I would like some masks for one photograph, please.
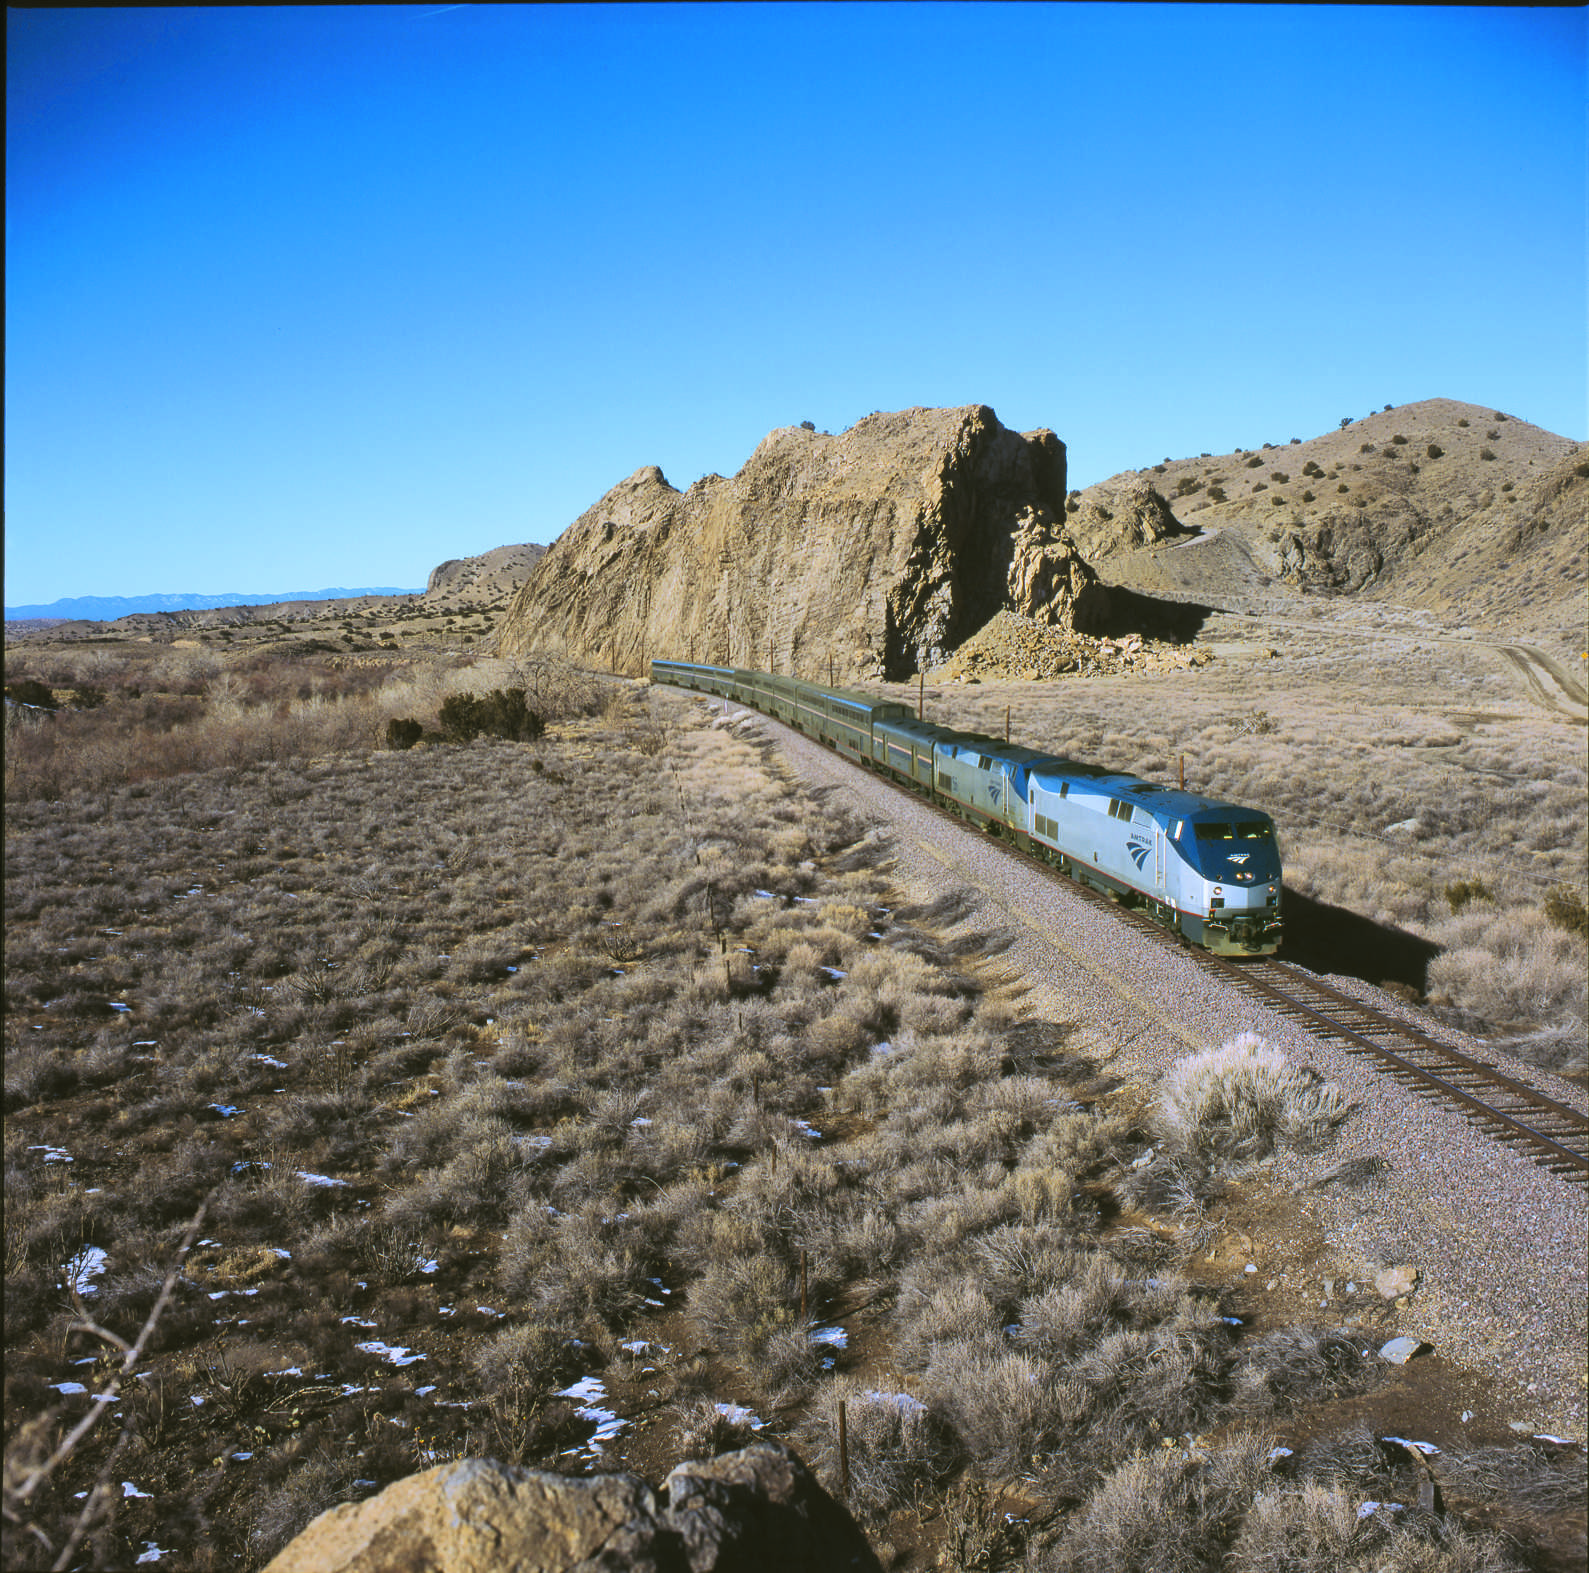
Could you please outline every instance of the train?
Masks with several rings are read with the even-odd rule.
[[[1127,905],[1137,908],[1196,946],[1230,958],[1273,955],[1281,944],[1282,869],[1275,827],[1269,814],[979,734],[960,732],[925,721],[904,704],[861,691],[744,669],[657,659],[649,666],[652,682],[722,697],[786,723],[854,761]]]

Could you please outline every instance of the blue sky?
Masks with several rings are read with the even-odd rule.
[[[1009,427],[1050,426],[1068,443],[1073,486],[1169,457],[1314,436],[1383,405],[1441,396],[1483,403],[1580,440],[1586,436],[1585,13],[1582,9],[1092,5],[810,4],[22,10],[7,13],[6,604],[71,596],[422,583],[435,563],[515,541],[549,541],[618,479],[656,462],[676,486],[739,468],[766,430],[807,419],[836,432],[876,409],[986,402]]]

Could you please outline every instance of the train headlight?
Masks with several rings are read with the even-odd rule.
[[[1218,885],[1214,885],[1212,888],[1211,894],[1215,896],[1219,896],[1223,894],[1222,886]]]

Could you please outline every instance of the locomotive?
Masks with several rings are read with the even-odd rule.
[[[857,691],[742,669],[653,659],[651,681],[723,697],[787,723],[861,765],[915,792],[1121,902],[1141,909],[1191,943],[1225,956],[1271,955],[1280,946],[1282,873],[1274,825],[1268,814],[991,738],[920,721],[905,704]]]

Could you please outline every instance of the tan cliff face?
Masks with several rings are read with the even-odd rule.
[[[1052,432],[1013,433],[985,405],[873,414],[837,436],[792,426],[769,433],[735,477],[706,476],[681,493],[653,465],[639,469],[588,510],[552,545],[520,590],[499,630],[502,654],[551,650],[637,672],[653,655],[761,667],[802,675],[852,679],[901,678],[938,661],[1004,607],[1054,626],[1089,631],[1107,613],[1107,595],[1062,531],[1066,482],[1065,447]]]

